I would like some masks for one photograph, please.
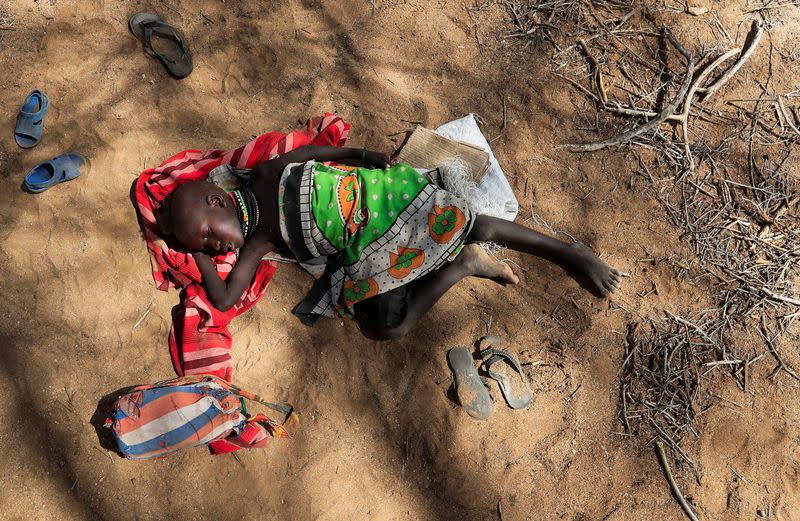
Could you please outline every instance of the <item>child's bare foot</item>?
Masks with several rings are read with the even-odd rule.
[[[509,265],[492,257],[488,254],[477,244],[467,244],[463,249],[454,262],[461,264],[469,275],[490,279],[502,284],[510,283],[515,284],[519,283],[519,278],[514,274]]]
[[[606,296],[617,289],[619,284],[620,273],[606,264],[595,255],[590,248],[580,243],[575,243],[568,246],[571,250],[569,258],[570,267],[583,276],[593,289],[600,293],[602,296]]]

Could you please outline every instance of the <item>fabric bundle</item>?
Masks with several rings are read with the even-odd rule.
[[[289,438],[288,429],[296,427],[299,420],[290,405],[266,402],[258,396],[212,376],[190,376],[133,388],[116,399],[110,418],[106,419],[105,426],[111,429],[116,440],[120,454],[129,459],[142,460],[160,457],[188,448],[208,445],[214,453],[229,452],[243,448],[264,448],[271,437]],[[263,414],[247,414],[245,399],[281,413],[286,418],[279,424]]]

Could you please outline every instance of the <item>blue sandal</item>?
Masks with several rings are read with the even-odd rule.
[[[38,90],[34,90],[27,96],[20,109],[14,133],[16,143],[23,148],[31,148],[38,144],[42,135],[44,124],[44,117],[49,108],[49,101],[45,94]]]
[[[25,178],[24,185],[27,190],[33,193],[40,193],[57,184],[74,179],[89,169],[89,161],[82,155],[70,153],[58,156],[37,166],[30,171]]]

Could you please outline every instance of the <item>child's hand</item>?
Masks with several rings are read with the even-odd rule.
[[[370,167],[375,168],[385,169],[391,166],[391,161],[388,155],[379,152],[371,151],[364,151],[363,156],[363,161],[365,165]]]
[[[199,251],[191,253],[198,267],[203,274],[204,269],[212,269],[216,270],[214,263],[210,256],[207,254]]]
[[[217,271],[213,260],[208,254],[200,252],[192,253],[198,268],[202,276],[202,285],[213,306],[222,311],[230,309],[240,301],[244,292],[252,280],[263,256],[274,248],[273,244],[267,237],[268,235],[265,230],[258,230],[245,244],[239,251],[238,260],[227,278],[223,281]]]
[[[199,251],[191,253],[193,257],[202,277],[203,281],[205,281],[214,276],[218,277],[215,263],[208,254]]]

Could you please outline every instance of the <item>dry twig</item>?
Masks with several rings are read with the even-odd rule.
[[[674,479],[666,457],[662,443],[656,441],[655,446],[659,462],[675,498],[686,515],[691,521],[698,521],[698,519],[691,508],[688,504]]]

